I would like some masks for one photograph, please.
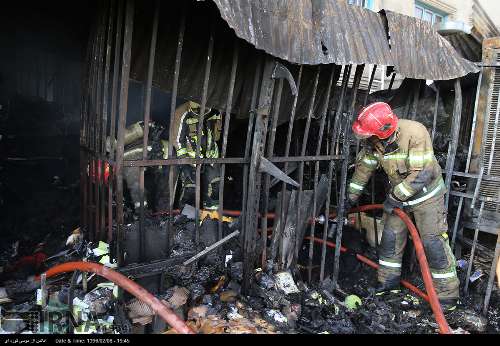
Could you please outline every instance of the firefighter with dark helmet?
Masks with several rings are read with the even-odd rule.
[[[445,311],[455,310],[459,295],[459,282],[456,271],[456,263],[449,244],[447,232],[448,228],[444,203],[444,197],[446,190],[440,167],[434,155],[431,138],[424,125],[415,121],[397,118],[388,104],[381,102],[375,102],[364,108],[359,114],[352,127],[354,135],[362,141],[363,147],[356,159],[355,171],[348,185],[348,193],[347,208],[356,203],[373,173],[381,166],[388,177],[391,187],[384,203],[384,214],[385,222],[379,252],[379,262],[377,295],[399,289],[403,255],[407,239],[407,230],[405,224],[393,212],[394,208],[401,208],[414,218],[421,237],[435,287],[440,301]]]
[[[201,138],[198,138],[198,124],[202,117],[200,115],[200,105],[191,101],[189,101],[176,108],[175,115],[173,128],[175,132],[173,144],[176,150],[177,157],[182,158],[195,158],[197,147],[200,147],[200,158],[219,158],[219,151],[217,142],[220,138],[222,121],[220,111],[213,109],[208,109],[203,116],[203,120]],[[201,188],[203,209],[214,211],[218,210],[219,204],[219,195],[220,173],[219,165],[210,164],[202,165]],[[181,190],[180,204],[183,205],[187,203],[195,204],[195,190],[196,166],[194,165],[183,165],[180,172]]]

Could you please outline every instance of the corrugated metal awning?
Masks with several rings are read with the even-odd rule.
[[[391,52],[395,63],[394,68],[404,76],[416,79],[441,80],[446,80],[461,77],[473,72],[479,72],[478,68],[471,62],[461,57],[458,53],[446,39],[436,32],[431,23],[414,18],[389,11],[385,11],[390,39]]]
[[[408,78],[442,80],[457,78],[478,70],[472,63],[460,57],[450,44],[435,31],[430,24],[414,18],[387,11],[387,20],[385,12],[378,13],[355,6],[348,5],[345,0],[262,0],[258,1],[246,0],[214,0],[222,17],[235,32],[237,36],[272,55],[293,63],[313,65],[334,63],[339,65],[354,64],[372,64],[394,66],[399,73]],[[386,19],[391,36],[390,47],[385,26]]]

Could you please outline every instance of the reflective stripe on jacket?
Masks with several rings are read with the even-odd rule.
[[[177,157],[184,157],[195,158],[196,154],[196,150],[199,145],[200,149],[200,157],[213,158],[219,158],[219,150],[217,145],[218,135],[220,127],[221,117],[219,112],[215,110],[211,110],[205,114],[204,121],[202,128],[201,138],[198,138],[197,131],[199,120],[199,114],[194,111],[198,105],[193,102],[187,102],[176,109],[174,123],[176,128],[174,145],[177,153]]]
[[[445,188],[440,167],[434,155],[431,138],[425,126],[418,122],[404,119],[399,119],[395,142],[399,145],[397,150],[389,153],[380,151],[371,147],[364,147],[357,156],[355,172],[348,186],[348,192],[350,200],[357,200],[373,173],[378,167],[382,167],[386,173],[392,186],[392,192],[399,200],[404,201],[405,205],[412,206],[417,205],[435,196],[442,196],[445,192]]]

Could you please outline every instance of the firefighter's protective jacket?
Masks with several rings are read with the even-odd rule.
[[[184,157],[195,158],[196,154],[196,148],[200,145],[200,158],[219,158],[219,151],[216,141],[220,138],[221,120],[221,114],[216,110],[209,110],[204,116],[204,122],[202,129],[201,138],[198,138],[197,130],[199,121],[201,118],[199,114],[199,104],[190,101],[176,108],[173,130],[174,129],[174,145],[178,157]]]
[[[367,146],[361,150],[356,160],[356,169],[348,187],[348,194],[350,201],[357,201],[369,179],[378,167],[382,167],[387,174],[392,187],[392,193],[399,201],[404,201],[404,205],[410,208],[432,201],[443,195],[446,191],[442,177],[441,168],[434,155],[431,138],[425,126],[418,122],[404,119],[399,119],[395,141],[397,149],[391,152],[380,147],[374,146]]]

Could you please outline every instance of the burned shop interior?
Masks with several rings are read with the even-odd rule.
[[[2,14],[0,37],[0,236],[0,333],[65,334],[374,334],[499,333],[500,310],[496,271],[500,250],[500,142],[499,132],[500,37],[491,37],[479,42],[471,35],[443,34],[424,21],[387,10],[375,12],[339,0],[293,1],[207,0],[203,1],[115,0],[63,2],[59,1],[10,4]],[[383,204],[391,185],[383,169],[375,170],[356,203],[347,208],[346,201],[363,144],[351,131],[358,112],[373,102],[386,102],[400,120],[420,122],[427,129],[444,184],[444,236],[454,256],[453,271],[459,279],[460,300],[456,309],[445,314],[435,290],[435,273],[428,270],[432,260],[418,224],[404,208],[397,211],[409,234],[402,261],[400,289],[384,296],[375,291],[385,219]],[[37,311],[38,324],[29,324],[23,316]]]

